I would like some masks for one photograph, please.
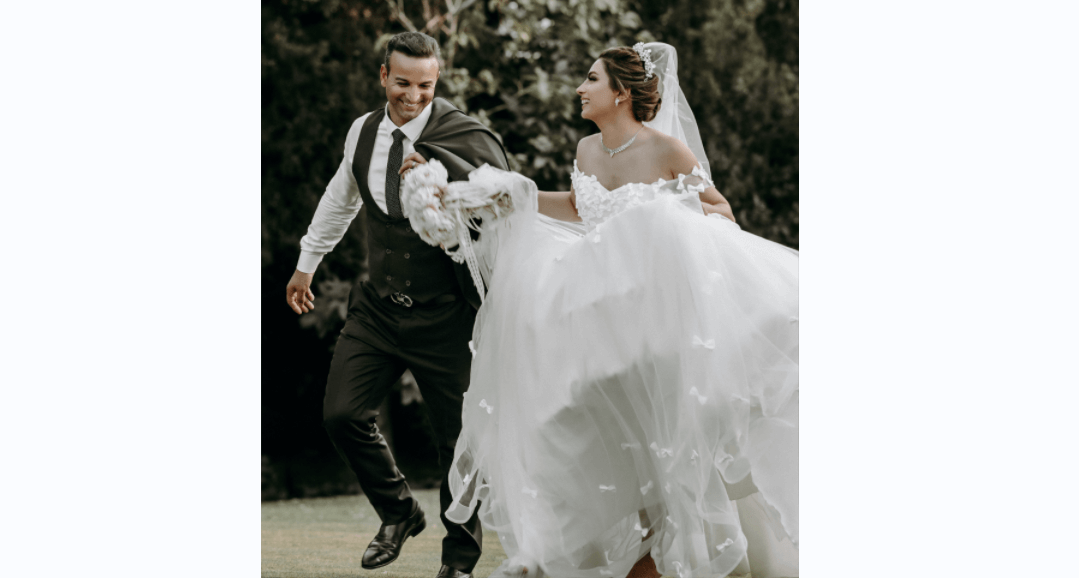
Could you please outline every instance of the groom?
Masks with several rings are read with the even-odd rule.
[[[439,44],[426,34],[409,32],[394,35],[387,46],[380,76],[389,104],[357,119],[347,134],[343,161],[324,193],[302,244],[298,267],[287,287],[287,303],[299,314],[313,309],[312,276],[323,256],[338,243],[361,206],[365,204],[370,280],[356,285],[350,293],[348,315],[332,359],[324,403],[324,425],[336,449],[356,475],[363,490],[383,523],[362,558],[363,569],[379,568],[397,560],[405,540],[426,528],[425,516],[375,424],[379,407],[405,369],[410,369],[423,395],[434,430],[443,477],[440,493],[441,519],[448,532],[442,543],[442,566],[436,578],[468,578],[481,554],[482,531],[476,514],[465,524],[455,524],[444,517],[451,499],[447,475],[461,427],[462,399],[469,383],[471,355],[468,345],[480,299],[465,265],[454,264],[442,249],[424,244],[403,215],[400,200],[401,172],[424,159],[437,158],[446,166],[451,181],[466,179],[469,172],[485,163],[508,170],[507,154],[496,135],[442,98],[433,98],[441,63]]]

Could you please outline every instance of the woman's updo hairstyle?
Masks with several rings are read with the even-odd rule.
[[[641,122],[651,121],[656,115],[662,102],[659,90],[659,77],[655,73],[648,79],[644,64],[637,52],[632,47],[619,47],[605,50],[600,56],[610,80],[610,88],[616,92],[625,89],[629,89],[634,118]]]

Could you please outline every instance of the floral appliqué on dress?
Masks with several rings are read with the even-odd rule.
[[[660,179],[653,183],[628,183],[609,191],[599,182],[597,177],[580,172],[576,159],[571,177],[576,197],[576,205],[578,213],[589,232],[613,216],[626,210],[643,204],[655,198],[655,192],[670,181]],[[701,167],[696,165],[690,175],[679,174],[678,179],[677,192],[685,193],[692,192],[698,194],[713,184]],[[687,177],[696,177],[700,179],[696,185],[684,183]]]

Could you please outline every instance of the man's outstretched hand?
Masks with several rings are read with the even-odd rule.
[[[313,277],[313,273],[304,273],[296,270],[289,282],[286,290],[287,294],[287,304],[298,314],[306,313],[314,309],[314,296],[310,288]]]

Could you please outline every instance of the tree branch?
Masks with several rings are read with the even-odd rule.
[[[395,20],[402,24],[408,31],[417,33],[418,29],[404,13],[403,6],[403,0],[387,0],[387,4],[389,5],[391,14],[390,15],[391,19]]]

